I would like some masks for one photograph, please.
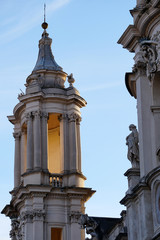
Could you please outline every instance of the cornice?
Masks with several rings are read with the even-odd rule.
[[[135,22],[135,25],[141,34],[141,36],[144,36],[149,37],[151,29],[152,29],[155,24],[158,18],[159,21],[160,13],[160,9],[158,8],[151,7],[153,8],[151,8],[150,8],[149,12],[145,12],[138,20],[139,21]]]
[[[118,44],[120,44],[124,47],[122,48],[127,48],[130,52],[134,52],[134,48],[141,36],[140,32],[139,31],[136,27],[137,26],[131,25],[129,25],[118,41]]]
[[[135,47],[139,40],[140,39],[144,37],[149,37],[152,30],[155,25],[160,19],[160,4],[158,0],[156,4],[148,5],[148,7],[143,7],[145,8],[135,10],[131,10],[131,13],[134,18],[134,23],[133,25],[129,25],[118,41],[119,44],[122,44],[123,48],[125,48],[129,50],[130,52],[134,52],[135,51]],[[135,18],[134,16],[135,14]]]
[[[147,184],[144,180],[144,179],[145,178],[141,179],[139,183],[132,189],[130,193],[127,193],[125,197],[120,201],[120,204],[127,206],[130,202],[134,201],[143,190],[150,190],[149,186]]]
[[[40,93],[24,95],[20,97],[19,98],[20,102],[16,105],[13,111],[14,115],[10,116],[8,116],[9,121],[13,124],[17,123],[19,117],[25,109],[26,104],[31,102],[38,101],[45,103],[59,103],[65,105],[69,105],[74,104],[81,108],[86,106],[87,102],[79,95],[74,93],[68,94],[61,94],[57,93],[43,94],[42,92],[38,92]]]

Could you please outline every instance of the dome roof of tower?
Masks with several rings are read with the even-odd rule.
[[[52,53],[51,47],[52,41],[52,39],[48,37],[49,35],[46,31],[46,27],[47,29],[46,25],[44,29],[43,25],[42,23],[42,26],[44,30],[42,36],[42,37],[39,42],[39,52],[37,61],[35,66],[33,70],[33,72],[40,70],[48,70],[59,71],[63,71],[62,67],[59,66],[56,62]]]

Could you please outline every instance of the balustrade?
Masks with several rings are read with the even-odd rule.
[[[51,174],[49,175],[50,181],[50,185],[51,183],[52,187],[59,188],[61,188],[63,183],[63,176],[60,174]]]

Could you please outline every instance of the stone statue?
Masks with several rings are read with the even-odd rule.
[[[133,168],[135,168],[139,167],[139,143],[138,132],[135,125],[133,124],[132,123],[129,127],[129,129],[131,132],[126,138],[126,144],[128,147],[128,152],[127,156],[128,158],[131,162]]]
[[[85,228],[86,229],[86,233],[91,235],[91,238],[85,238],[85,240],[99,240],[98,234],[97,231],[98,224],[91,218],[93,217],[89,217],[87,214],[83,215],[82,213],[81,218],[81,224],[82,228]]]

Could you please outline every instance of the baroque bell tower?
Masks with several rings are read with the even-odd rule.
[[[15,150],[14,163],[14,188],[11,192],[12,199],[9,205],[6,205],[2,213],[11,218],[11,227],[10,236],[12,240],[75,240],[85,240],[84,232],[79,223],[81,214],[85,212],[85,203],[92,195],[95,192],[89,188],[84,188],[84,182],[86,179],[81,170],[81,153],[80,130],[81,115],[80,108],[85,107],[87,102],[80,96],[78,90],[73,87],[74,79],[72,73],[68,76],[56,62],[52,53],[51,48],[52,40],[46,30],[48,25],[45,21],[42,25],[43,31],[42,37],[39,42],[39,55],[35,66],[32,72],[26,79],[26,93],[18,96],[19,102],[15,107],[13,111],[13,115],[8,117],[9,121],[14,125]],[[64,86],[67,77],[68,77],[69,87]]]

